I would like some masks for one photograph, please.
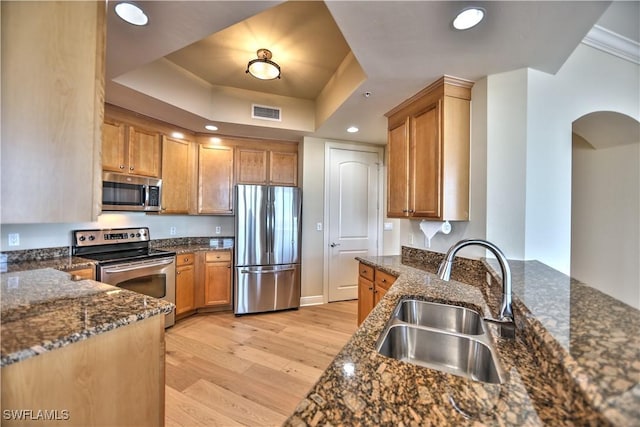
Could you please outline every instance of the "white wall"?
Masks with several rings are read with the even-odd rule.
[[[595,149],[586,141],[575,134],[573,143],[572,174],[572,193],[571,276],[640,310],[640,142],[603,149]]]
[[[562,272],[570,275],[571,253],[571,167],[572,123],[582,116],[594,111],[612,111],[622,113],[640,121],[640,66],[582,44],[580,44],[555,76],[528,69],[527,94],[527,161],[525,254],[527,259],[536,259]]]
[[[151,239],[182,237],[216,237],[215,227],[220,225],[221,229],[219,236],[234,236],[234,218],[226,216],[185,216],[149,215],[142,213],[109,213],[100,215],[97,222],[60,224],[1,224],[0,229],[1,242],[0,250],[5,251],[68,246],[71,244],[71,231],[78,229],[93,229],[149,226]],[[20,233],[20,246],[8,247],[8,233]],[[176,235],[170,235],[170,227],[176,227]]]
[[[302,257],[302,265],[301,278],[302,284],[301,297],[315,297],[323,295],[324,237],[323,231],[316,231],[316,223],[321,223],[324,229],[324,159],[325,155],[324,140],[306,137],[299,146],[303,156],[302,179]]]

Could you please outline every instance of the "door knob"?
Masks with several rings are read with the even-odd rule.
[[[329,245],[333,248],[334,247],[340,246],[340,244],[338,243],[333,243],[333,242]]]

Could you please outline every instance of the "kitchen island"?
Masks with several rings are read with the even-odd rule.
[[[90,280],[75,280],[70,274],[49,268],[7,273],[1,275],[1,357],[3,425],[29,425],[42,420],[48,425],[162,425],[164,421],[164,315],[172,310],[174,304]]]
[[[406,363],[380,355],[376,350],[376,343],[397,303],[402,299],[411,298],[469,307],[486,316],[496,315],[501,294],[500,282],[491,263],[457,258],[452,281],[444,282],[433,273],[443,255],[403,247],[402,256],[357,258],[363,263],[398,277],[386,295],[369,315],[286,422],[286,426],[317,425],[467,425],[534,426],[551,425],[640,426],[640,312],[538,262],[510,262],[513,278],[514,299],[513,306],[517,325],[516,340],[499,338],[491,325],[492,338],[507,378],[502,384],[483,383]],[[487,272],[492,280],[487,285]]]

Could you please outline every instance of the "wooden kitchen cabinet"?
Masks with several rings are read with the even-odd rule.
[[[289,144],[280,146],[275,143],[271,143],[267,148],[261,148],[260,146],[252,145],[245,146],[241,145],[236,148],[236,169],[237,173],[236,180],[238,184],[297,186],[297,182],[298,170],[297,172],[298,161],[297,148]],[[285,147],[291,151],[286,151],[281,148]]]
[[[204,253],[204,281],[203,285],[204,297],[202,307],[213,307],[230,308],[232,301],[232,259],[230,250],[223,250],[221,251],[210,251]]]
[[[160,164],[161,148],[160,133],[144,129],[126,123],[105,119],[103,127],[103,140],[102,145],[103,157],[102,170],[152,177],[160,177]]]
[[[372,310],[384,296],[394,282],[396,277],[387,273],[364,264],[360,262],[359,267],[358,290],[358,325],[360,325]]]
[[[225,146],[207,145],[199,144],[198,161],[198,193],[197,214],[233,214],[233,170],[234,152],[233,147]]]
[[[16,223],[71,223],[95,221],[101,210],[101,184],[100,163],[101,129],[104,112],[104,76],[106,23],[104,2],[44,2],[4,1],[0,3],[2,19],[1,31],[2,45],[2,152],[0,170],[0,215],[3,224]]]
[[[438,220],[469,220],[470,103],[472,82],[448,76],[440,79],[386,114],[388,118],[388,196],[387,217],[416,218]]]
[[[191,312],[196,309],[195,298],[195,270],[194,253],[185,253],[176,255],[176,316]]]
[[[193,171],[192,152],[191,147],[193,143],[189,141],[163,136],[162,147],[162,200],[161,204],[162,208],[161,213],[172,214],[186,214],[190,213],[193,176]]]
[[[83,267],[81,268],[72,269],[64,271],[67,272],[67,273],[83,280],[87,279],[91,280],[95,280],[95,268],[93,267]]]

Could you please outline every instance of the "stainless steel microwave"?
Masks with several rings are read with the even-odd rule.
[[[162,184],[162,179],[135,176],[110,172],[103,172],[102,199],[102,211],[144,211],[149,212],[160,211]]]

